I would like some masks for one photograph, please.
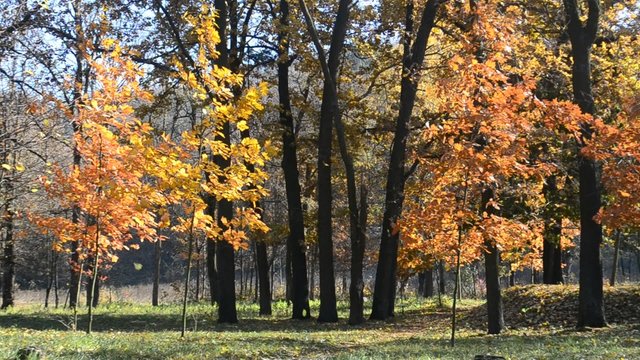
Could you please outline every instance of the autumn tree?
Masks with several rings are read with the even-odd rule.
[[[177,33],[174,38],[181,46],[181,52],[175,62],[181,82],[190,90],[202,109],[202,117],[191,132],[182,133],[182,138],[187,152],[195,156],[195,161],[185,171],[191,184],[188,207],[183,210],[191,216],[181,221],[177,229],[188,237],[191,244],[194,231],[202,232],[210,241],[216,241],[216,266],[220,292],[218,299],[218,322],[237,322],[235,287],[235,270],[234,253],[238,248],[247,246],[248,228],[265,233],[268,229],[260,219],[260,213],[256,209],[256,202],[267,193],[261,185],[267,175],[260,169],[268,157],[257,140],[244,135],[238,143],[231,143],[231,125],[240,133],[248,131],[253,112],[263,109],[259,99],[264,90],[260,88],[251,88],[242,93],[238,93],[244,77],[220,65],[218,56],[224,56],[220,49],[224,33],[218,33],[220,18],[214,14],[214,9],[204,4],[197,14],[188,14],[185,18],[190,27],[191,34],[197,39],[195,57],[187,51]],[[232,208],[233,201],[247,202],[251,206]],[[173,21],[162,5],[158,5],[167,17],[167,21]],[[217,204],[217,214],[212,213],[212,200]]]
[[[399,238],[396,224],[401,215],[404,196],[404,186],[408,174],[405,166],[406,156],[406,144],[409,133],[408,124],[412,114],[416,99],[421,72],[429,39],[441,1],[431,0],[426,2],[420,13],[420,22],[416,29],[414,16],[416,9],[414,1],[408,1],[405,10],[405,19],[402,39],[404,52],[402,61],[403,65],[399,106],[399,114],[396,121],[393,143],[390,156],[385,197],[385,209],[382,222],[382,231],[373,300],[371,319],[384,320],[394,315],[394,310],[396,286],[396,273]]]
[[[78,242],[78,262],[72,265],[81,273],[88,258],[92,260],[90,285],[92,297],[98,280],[99,267],[102,262],[114,262],[118,260],[117,251],[138,246],[127,244],[135,237],[140,240],[156,241],[156,220],[151,206],[162,203],[162,199],[155,188],[143,180],[146,173],[145,162],[140,160],[149,149],[145,147],[151,128],[133,117],[133,101],[149,99],[150,95],[139,87],[140,72],[129,62],[120,58],[120,47],[111,40],[104,40],[105,47],[113,47],[112,52],[101,61],[88,61],[94,74],[97,88],[79,98],[74,112],[60,102],[56,104],[69,120],[79,127],[73,139],[82,166],[72,165],[70,169],[60,164],[52,166],[51,175],[42,179],[49,195],[65,208],[77,208],[82,222],[58,216],[33,215],[33,221],[45,231],[56,236],[55,250],[62,251],[69,242]],[[92,307],[90,303],[88,333],[92,330]]]

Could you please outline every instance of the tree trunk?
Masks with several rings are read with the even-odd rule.
[[[200,296],[200,280],[201,258],[201,248],[199,242],[200,241],[196,239],[195,245],[196,249],[196,253],[195,280],[196,281],[195,288],[194,301],[198,303]]]
[[[561,244],[561,219],[554,210],[549,210],[546,215],[543,244],[543,284],[560,284],[564,282],[563,278],[561,257],[562,253]],[[555,175],[547,177],[543,192],[547,202],[553,205],[556,203],[558,197],[557,180]]]
[[[396,271],[399,235],[395,229],[395,225],[400,217],[404,198],[406,145],[407,139],[409,134],[408,123],[412,114],[417,92],[417,86],[419,78],[419,71],[425,57],[426,48],[440,2],[436,0],[429,0],[425,6],[414,44],[410,44],[413,31],[413,0],[408,3],[406,11],[406,20],[404,44],[403,69],[401,83],[400,109],[396,124],[387,177],[385,208],[382,223],[382,231],[372,307],[371,319],[384,320],[393,315],[394,311],[396,280]]]
[[[224,240],[217,240],[215,249],[217,278],[218,323],[237,323],[235,272],[235,252],[233,246],[228,242]],[[230,50],[227,47],[227,29],[229,14],[226,0],[214,0],[214,6],[218,15],[216,19],[216,23],[221,42],[215,46],[219,54],[216,64],[222,67],[230,68],[229,54]],[[217,201],[217,219],[218,225],[224,233],[227,228],[225,222],[230,221],[233,217],[233,205],[231,201],[223,198]],[[227,146],[231,146],[230,135],[230,124],[226,121],[222,127],[221,132],[216,138]],[[215,163],[222,169],[227,169],[231,164],[230,159],[219,155],[214,156]],[[227,182],[223,175],[218,181]]]
[[[75,53],[75,57],[76,67],[74,77],[75,86],[73,92],[73,97],[72,102],[69,106],[72,113],[76,113],[77,106],[81,105],[84,81],[85,69],[83,65],[85,52],[83,25],[82,21],[83,17],[80,0],[76,0],[73,5],[74,13],[74,22],[76,34]],[[79,257],[79,244],[77,240],[71,242],[69,304],[70,308],[76,308],[80,291],[81,267]],[[81,155],[76,144],[74,142],[73,151],[73,170],[79,169],[81,162]],[[72,222],[74,226],[78,224],[80,220],[80,209],[75,203],[72,207]],[[80,124],[74,120],[72,124],[73,132],[74,136],[79,135],[81,130]]]
[[[439,280],[438,284],[439,288],[439,294],[444,294],[446,289],[445,276],[446,275],[445,270],[444,263],[445,262],[441,261],[438,264],[438,276]]]
[[[622,238],[621,231],[617,230],[619,231],[616,231],[616,238],[615,242],[613,258],[612,263],[612,271],[609,283],[610,286],[614,286],[616,281],[616,277],[618,264],[619,253],[622,242]]]
[[[98,273],[94,285],[93,276],[91,278],[91,282],[86,284],[86,306],[89,307],[90,305],[95,308],[99,305],[100,284],[99,273]],[[87,270],[93,274],[94,268],[94,261],[91,257],[88,263],[89,265]]]
[[[292,302],[292,298],[293,284],[292,286],[293,278],[291,262],[292,262],[291,256],[291,252],[286,251],[285,256],[285,265],[284,270],[285,268],[284,274],[285,274],[284,278],[285,282],[285,298],[288,304]]]
[[[269,268],[267,254],[267,246],[265,242],[261,240],[256,241],[257,265],[258,278],[259,290],[259,304],[260,308],[259,313],[261,315],[272,315],[271,300],[271,290],[269,280]]]
[[[14,215],[11,205],[11,201],[7,201],[5,209],[4,220],[5,235],[4,240],[3,272],[2,281],[2,304],[1,308],[4,309],[14,305],[14,291],[15,269],[15,261],[13,223]],[[10,182],[5,185],[9,193],[12,193],[12,185]]]
[[[352,237],[351,250],[351,279],[349,292],[350,300],[350,305],[349,324],[354,325],[364,323],[363,308],[363,292],[364,288],[363,271],[363,265],[364,253],[366,245],[366,234],[368,211],[367,197],[368,193],[366,186],[362,182],[360,190],[359,224],[359,231],[358,235],[354,240]]]
[[[161,246],[161,241],[157,240],[154,247],[155,248],[154,255],[154,274],[153,278],[152,301],[152,306],[159,306],[159,288],[160,284],[161,262],[161,257],[162,253]]]
[[[287,204],[289,232],[286,251],[291,259],[292,287],[292,319],[309,319],[310,315],[307,270],[307,263],[305,249],[304,222],[298,166],[295,134],[289,87],[289,68],[291,64],[289,56],[289,4],[287,0],[280,0],[280,24],[278,36],[279,49],[278,76],[278,84],[280,124],[283,128],[283,154],[281,166],[284,174]]]
[[[49,302],[51,291],[54,285],[55,278],[54,255],[55,252],[56,251],[52,250],[48,252],[49,262],[48,267],[49,267],[48,271],[47,288],[46,286],[45,296],[44,307],[47,308],[49,307]]]
[[[99,280],[99,253],[98,248],[99,230],[96,230],[95,249],[93,257],[93,263],[91,266],[91,272],[92,276],[90,282],[87,287],[88,287],[87,305],[88,309],[88,318],[87,334],[91,334],[93,327],[93,310],[97,305],[98,301],[98,297],[96,292]]]
[[[493,240],[487,239],[485,243],[486,249],[484,253],[486,285],[487,291],[488,331],[489,334],[499,334],[504,327],[503,310],[499,276],[499,263],[500,259],[497,247]],[[494,209],[492,206],[488,206],[489,201],[493,198],[493,191],[487,187],[482,194],[482,209],[489,214],[493,213]]]
[[[218,275],[218,284],[219,288],[218,301],[218,323],[238,323],[237,318],[235,284],[235,254],[233,246],[225,240],[222,240],[217,243],[216,259]],[[231,219],[233,212],[232,202],[222,199],[219,203],[219,214],[218,223],[222,230],[226,229],[221,218]]]
[[[244,279],[245,273],[243,260],[245,255],[242,249],[241,248],[238,252],[237,256],[240,274],[239,279],[239,295],[242,299],[244,292],[245,283]]]
[[[423,295],[425,298],[429,298],[434,296],[433,274],[433,270],[429,268],[429,270],[424,271],[424,290]]]
[[[597,174],[597,163],[592,159],[584,156],[578,151],[579,175],[580,219],[580,255],[578,327],[605,327],[606,323],[604,312],[602,268],[600,253],[600,246],[602,242],[602,227],[592,219],[598,212],[601,206],[600,184]],[[564,5],[569,36],[571,42],[573,62],[572,71],[572,81],[574,101],[584,113],[595,115],[594,101],[591,84],[590,57],[590,51],[597,34],[600,13],[599,2],[595,0],[588,0],[588,10],[587,19],[585,23],[580,19],[580,11],[576,0],[564,0]],[[583,142],[591,138],[593,131],[588,124],[583,124],[581,133]]]
[[[321,104],[318,143],[318,179],[317,186],[318,208],[318,230],[320,289],[320,306],[318,322],[337,322],[338,318],[337,314],[334,263],[332,231],[332,195],[331,172],[332,134],[335,119],[339,116],[337,89],[338,71],[343,47],[349,22],[351,0],[340,0],[332,33],[328,61],[324,59],[324,49],[317,44],[318,39],[314,37],[324,75],[324,84]],[[311,35],[315,37],[315,29],[308,16],[307,21]]]
[[[312,251],[310,269],[310,283],[309,287],[310,287],[309,297],[311,300],[315,300],[315,290],[316,284],[315,280],[316,278],[315,274],[316,274],[317,252],[317,244],[313,243],[311,247]]]

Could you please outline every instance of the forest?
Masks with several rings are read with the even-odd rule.
[[[479,359],[640,358],[640,120],[640,0],[3,0],[0,10],[0,332],[0,356],[13,359],[85,358],[426,358]]]

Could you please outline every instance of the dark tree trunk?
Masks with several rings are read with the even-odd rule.
[[[419,274],[420,277],[421,287],[420,295],[426,298],[433,297],[434,293],[433,278],[433,270],[429,269],[424,271]]]
[[[363,271],[363,263],[366,240],[366,233],[368,212],[367,195],[368,193],[365,185],[361,184],[360,192],[359,221],[359,233],[357,238],[352,240],[351,249],[352,253],[351,258],[351,280],[349,293],[350,295],[350,307],[349,324],[354,325],[364,322],[363,309],[363,292],[364,288]]]
[[[288,303],[292,302],[292,295],[293,287],[292,283],[293,281],[293,277],[291,263],[292,261],[291,256],[291,252],[286,251],[285,256],[285,273],[284,271],[285,277],[284,276],[285,284],[285,298]]]
[[[578,151],[579,174],[580,220],[580,255],[578,327],[605,327],[606,323],[604,312],[602,267],[600,255],[600,246],[602,242],[602,227],[592,219],[598,212],[601,206],[600,184],[597,174],[597,163],[592,159],[584,156]],[[587,19],[585,23],[580,19],[580,10],[576,0],[564,0],[564,5],[569,36],[571,42],[573,63],[572,70],[572,81],[574,101],[584,113],[595,115],[594,101],[591,84],[590,57],[590,51],[596,37],[600,12],[598,0],[588,0],[588,10]],[[591,138],[593,131],[589,125],[582,124],[582,138],[583,142]]]
[[[301,196],[294,125],[289,88],[289,68],[291,64],[289,56],[289,4],[287,0],[280,0],[280,24],[278,36],[279,47],[278,78],[278,84],[280,124],[283,128],[283,156],[281,165],[284,175],[287,203],[289,232],[286,250],[291,260],[291,270],[292,319],[310,319],[309,294],[307,272],[307,263],[305,249],[304,221]]]
[[[216,246],[216,268],[218,280],[218,322],[223,323],[237,323],[236,297],[235,288],[235,252],[233,247],[229,242],[222,240],[218,240]],[[217,61],[217,65],[229,68],[229,50],[227,47],[227,28],[229,13],[226,0],[215,0],[214,5],[218,13],[216,23],[220,37],[223,40],[215,47],[219,54]],[[230,220],[233,218],[233,206],[232,202],[226,199],[220,199],[217,203],[217,219],[219,227],[224,231],[226,227],[223,222],[223,219]],[[230,125],[226,121],[222,127],[221,135],[216,137],[223,143],[230,147]],[[214,160],[221,169],[227,169],[230,165],[230,159],[220,156],[215,156]],[[219,181],[225,182],[227,180],[223,178]]]
[[[404,197],[406,146],[407,138],[409,134],[408,123],[412,114],[417,92],[417,88],[420,72],[425,56],[426,48],[440,2],[436,0],[429,0],[425,6],[415,41],[411,45],[413,32],[413,1],[408,2],[406,14],[406,24],[404,44],[403,69],[401,83],[400,111],[397,120],[387,176],[385,207],[382,224],[382,231],[376,276],[371,319],[384,320],[393,315],[394,310],[396,283],[396,270],[399,234],[394,228],[401,214]]]
[[[546,214],[543,244],[543,283],[548,284],[559,284],[564,283],[562,271],[562,262],[561,257],[562,253],[561,244],[561,219],[553,209],[553,205]],[[555,175],[547,177],[543,192],[548,203],[555,205],[557,201],[558,195],[557,180]]]
[[[445,262],[441,261],[438,264],[438,274],[439,284],[438,282],[439,288],[439,292],[440,294],[444,294],[446,289],[445,276],[445,270],[444,263]]]
[[[15,261],[13,225],[14,214],[11,208],[11,201],[8,201],[4,210],[4,227],[5,229],[3,262],[2,293],[2,304],[1,308],[4,309],[14,305],[14,291],[15,269]],[[12,185],[10,182],[6,185],[7,190],[11,193]]]
[[[161,265],[162,245],[160,240],[157,240],[154,247],[154,273],[153,277],[152,300],[152,306],[159,306],[159,291],[160,281]]]
[[[218,322],[223,323],[237,323],[237,318],[235,284],[235,252],[233,246],[228,242],[224,240],[219,240],[216,245],[216,266],[218,278],[218,292],[217,296],[218,300]],[[222,198],[218,203],[218,226],[224,231],[226,227],[221,219],[231,219],[233,215],[233,207],[232,202]],[[229,131],[229,124],[226,122],[224,133],[226,134],[225,138],[228,139]],[[223,159],[219,162],[224,163],[223,168],[229,166],[228,160]]]
[[[484,253],[486,285],[487,291],[488,331],[489,334],[499,334],[504,327],[503,310],[499,274],[499,263],[500,261],[498,249],[494,241],[489,238],[485,243],[486,249]],[[482,194],[482,209],[490,215],[495,209],[491,206],[487,206],[493,197],[493,190],[486,188]]]
[[[616,231],[616,238],[614,248],[614,253],[612,263],[612,270],[609,283],[610,287],[615,285],[617,272],[618,262],[620,249],[622,242],[622,235],[620,230]]]
[[[267,246],[265,242],[259,239],[256,243],[257,271],[259,290],[259,304],[260,308],[259,313],[261,315],[272,315],[271,300],[271,291],[269,279],[269,267],[267,255]]]
[[[320,292],[320,305],[318,322],[338,322],[337,314],[332,229],[332,194],[331,171],[332,134],[334,120],[339,114],[337,92],[337,76],[349,20],[351,0],[340,0],[332,33],[328,60],[326,64],[329,74],[325,74],[322,100],[321,105],[318,144],[318,179],[317,186],[318,208],[318,229]]]
[[[232,245],[226,241],[219,241],[217,245],[216,260],[218,267],[218,284],[220,292],[218,298],[218,323],[237,323],[236,299],[235,286],[235,253]],[[219,211],[225,213],[232,216],[232,207],[230,202],[224,201],[220,201],[221,210],[225,207],[229,208],[228,212]],[[224,204],[225,202],[229,203],[229,205]],[[219,222],[220,226],[223,223]]]
[[[310,281],[309,288],[310,288],[309,293],[309,297],[311,300],[315,300],[315,290],[316,284],[315,280],[316,278],[315,274],[316,274],[317,252],[317,244],[314,243],[311,247],[312,251],[312,253],[310,259],[310,278],[309,276]]]

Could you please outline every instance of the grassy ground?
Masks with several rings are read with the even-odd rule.
[[[636,324],[618,325],[603,329],[584,332],[553,328],[510,330],[499,336],[487,336],[481,330],[461,329],[455,349],[447,346],[450,335],[448,309],[439,307],[433,302],[401,302],[395,320],[390,322],[370,322],[358,327],[348,326],[344,320],[337,324],[319,324],[314,321],[292,321],[287,318],[288,310],[284,303],[274,303],[275,316],[267,318],[258,317],[256,305],[240,305],[241,322],[237,325],[219,325],[215,323],[215,309],[205,305],[190,305],[189,332],[184,339],[180,339],[180,307],[176,305],[153,308],[149,306],[118,304],[103,306],[96,311],[93,335],[70,331],[71,313],[65,310],[47,310],[33,306],[16,308],[0,313],[0,359],[12,359],[19,348],[35,346],[41,349],[48,359],[180,359],[225,358],[327,358],[348,359],[373,358],[472,359],[474,355],[485,354],[502,355],[509,359],[640,359],[640,327]],[[477,306],[479,302],[463,301],[462,308]],[[346,304],[341,304],[340,314],[343,319],[347,317]],[[86,318],[81,317],[79,327],[86,327]],[[314,315],[318,304],[314,303]]]

